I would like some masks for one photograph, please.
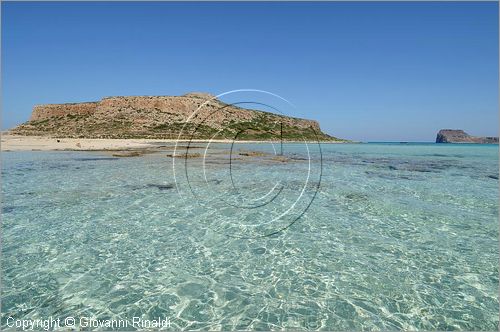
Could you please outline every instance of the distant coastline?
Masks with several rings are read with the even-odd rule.
[[[451,143],[468,144],[466,143],[473,144],[498,144],[499,142],[498,137],[486,137],[472,136],[467,133],[463,130],[459,129],[441,129],[436,136],[436,143]]]

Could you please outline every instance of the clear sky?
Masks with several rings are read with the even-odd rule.
[[[440,128],[461,128],[475,135],[498,135],[498,2],[342,3],[208,3],[136,2],[36,3],[3,1],[2,6],[2,129],[10,128],[27,120],[34,104],[91,101],[114,95],[180,95],[194,90],[218,94],[232,89],[249,88],[271,91],[288,99],[298,107],[292,115],[319,120],[323,130],[335,136],[364,141],[432,141]]]

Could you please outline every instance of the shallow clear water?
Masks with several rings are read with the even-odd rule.
[[[239,330],[297,329],[350,330],[355,329],[498,330],[498,296],[499,227],[498,214],[498,146],[415,144],[353,144],[309,146],[310,162],[304,145],[284,144],[284,154],[293,159],[283,162],[259,156],[228,155],[229,145],[214,145],[207,153],[204,171],[202,158],[176,159],[174,166],[164,152],[131,158],[115,158],[103,153],[78,152],[2,152],[3,165],[2,180],[2,327],[7,317],[32,318],[82,316],[104,319],[170,317],[172,329]],[[263,149],[273,153],[271,145],[239,146],[234,149]]]

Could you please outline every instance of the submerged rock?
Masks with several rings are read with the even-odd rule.
[[[267,156],[270,154],[265,152],[259,151],[242,151],[238,153],[240,154],[238,155],[245,156],[250,156],[254,157]]]
[[[156,188],[162,191],[165,190],[173,189],[174,187],[174,185],[169,184],[165,185],[161,184],[147,184],[146,187],[151,188]]]
[[[117,157],[134,157],[141,156],[146,153],[144,152],[146,151],[121,151],[119,152],[113,153],[112,156]]]
[[[364,193],[352,192],[346,194],[345,197],[347,199],[350,201],[365,201],[369,199],[369,196],[366,194]]]
[[[177,154],[168,154],[165,156],[172,158],[183,158],[185,159],[198,158],[202,156],[202,154],[198,153],[187,153],[189,154],[183,153],[179,153]]]
[[[119,160],[119,158],[103,157],[85,157],[81,158],[75,158],[72,160],[79,161],[104,161]]]

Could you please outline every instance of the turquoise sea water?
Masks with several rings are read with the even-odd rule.
[[[74,316],[104,319],[169,317],[172,329],[233,330],[305,329],[340,330],[404,329],[445,330],[498,330],[499,194],[497,145],[378,144],[354,144],[307,146],[300,144],[284,144],[284,155],[291,158],[285,162],[260,156],[229,155],[230,145],[212,145],[205,158],[175,159],[175,167],[165,151],[132,158],[116,158],[100,152],[2,152],[2,328],[8,317],[27,319]],[[233,151],[254,150],[274,151],[270,145],[237,145]],[[204,148],[191,151],[204,155]]]

